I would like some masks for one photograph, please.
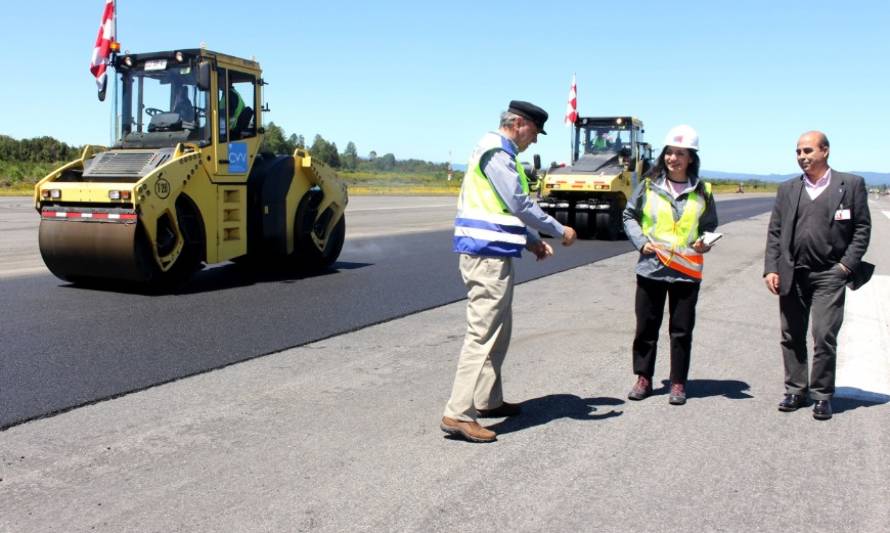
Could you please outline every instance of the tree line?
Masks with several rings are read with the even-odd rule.
[[[348,142],[343,152],[339,151],[336,143],[327,141],[320,135],[316,135],[308,149],[313,156],[334,168],[346,171],[373,172],[408,172],[413,173],[448,172],[448,163],[436,163],[414,159],[399,160],[391,153],[380,155],[372,149],[365,158],[359,156],[356,145],[352,142]],[[294,134],[286,135],[284,129],[272,122],[265,127],[265,136],[260,151],[283,155],[290,155],[297,148],[307,148],[305,138],[301,135]]]
[[[398,160],[392,152],[379,155],[373,149],[364,157],[359,156],[356,145],[350,141],[341,153],[335,143],[327,141],[320,135],[316,135],[308,148],[304,136],[295,134],[286,135],[282,127],[270,122],[265,130],[265,135],[261,151],[289,155],[297,148],[307,148],[314,157],[341,171],[374,173],[383,172],[447,175],[448,163],[435,163],[414,159]],[[61,163],[77,159],[81,154],[83,147],[70,145],[48,136],[17,140],[9,136],[0,134],[0,185],[6,186],[42,176]]]
[[[20,162],[41,163],[67,161],[79,157],[82,148],[72,146],[48,136],[18,140],[5,135],[0,135],[0,160],[8,162]]]

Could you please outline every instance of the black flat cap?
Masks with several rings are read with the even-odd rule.
[[[544,125],[549,116],[547,112],[541,108],[531,103],[524,101],[514,100],[510,102],[508,111],[520,116],[533,122],[537,127],[539,134],[547,134],[544,130]]]

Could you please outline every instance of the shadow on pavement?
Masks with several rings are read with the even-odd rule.
[[[568,418],[579,420],[597,420],[620,416],[624,411],[610,409],[600,412],[600,408],[612,407],[624,404],[624,400],[608,397],[581,398],[577,396],[568,394],[555,394],[527,400],[521,403],[522,413],[487,427],[500,435],[514,432],[545,424],[557,419]]]
[[[754,397],[746,392],[751,388],[745,381],[732,380],[692,379],[687,382],[686,387],[687,398],[704,398],[717,396],[721,396],[731,399],[749,399]],[[653,394],[668,394],[670,387],[670,380],[662,380],[662,387],[653,390]]]
[[[835,414],[861,407],[870,407],[885,404],[890,402],[890,395],[872,392],[853,387],[842,387],[836,388],[832,403],[832,406]]]

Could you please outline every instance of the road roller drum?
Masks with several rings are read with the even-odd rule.
[[[52,273],[61,278],[71,281],[83,278],[93,278],[116,279],[144,282],[150,280],[150,271],[144,260],[140,261],[136,248],[137,223],[111,223],[76,221],[48,218],[64,212],[49,211],[42,219],[39,228],[39,248],[44,261]]]

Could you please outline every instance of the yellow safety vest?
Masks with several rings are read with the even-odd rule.
[[[511,214],[480,166],[483,156],[489,152],[499,149],[504,150],[514,158],[522,189],[527,195],[529,191],[528,180],[523,167],[518,160],[516,150],[511,141],[495,133],[488,133],[478,144],[471,157],[464,178],[458,203],[458,213],[456,218],[453,243],[455,252],[491,256],[508,256],[519,257],[527,242],[526,226],[519,218]]]
[[[643,233],[656,248],[656,255],[665,266],[698,280],[702,279],[703,256],[690,247],[699,237],[698,222],[706,207],[705,199],[694,190],[688,193],[686,203],[679,219],[675,220],[671,201],[665,195],[651,189],[651,180],[646,179],[641,225]],[[712,188],[710,183],[703,182],[705,194],[710,197]]]

